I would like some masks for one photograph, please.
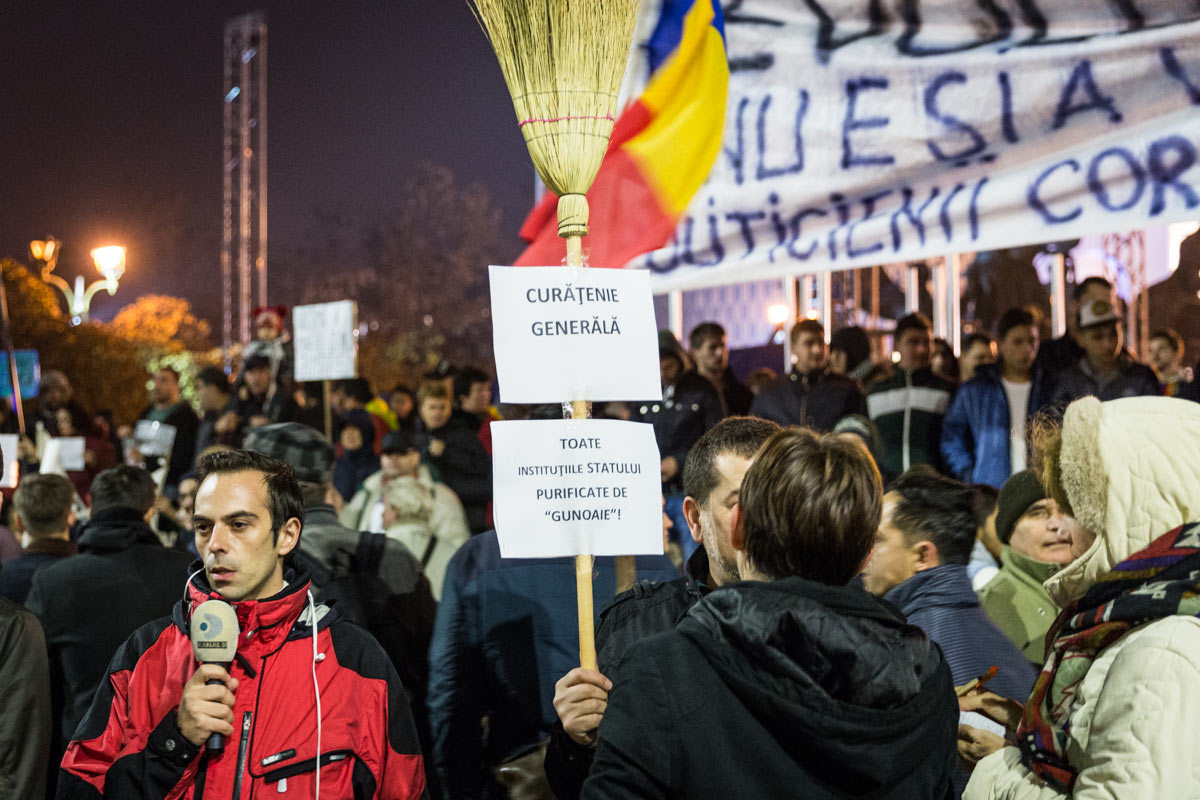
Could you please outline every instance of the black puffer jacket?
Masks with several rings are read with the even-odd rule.
[[[863,393],[854,381],[824,369],[806,374],[791,372],[763,391],[754,399],[749,414],[773,421],[783,426],[799,425],[823,432],[831,431],[841,419],[852,414],[866,415],[866,405]]]
[[[793,578],[769,583],[745,582],[714,591],[692,609],[673,631],[639,642],[631,649],[616,672],[591,774],[583,790],[582,798],[763,798],[767,797],[941,799],[949,796],[955,749],[958,713],[949,673],[938,648],[859,588],[825,586]]]

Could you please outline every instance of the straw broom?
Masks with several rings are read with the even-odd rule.
[[[566,266],[582,266],[582,237],[588,233],[589,210],[585,195],[594,180],[607,149],[615,119],[617,100],[629,54],[638,0],[473,0],[476,13],[496,52],[533,164],[544,184],[559,197],[557,212],[559,236],[566,240]],[[592,582],[593,556],[576,555],[576,571],[581,667],[596,669],[593,621]],[[588,402],[572,399],[570,418],[585,419],[590,415]],[[623,558],[626,573],[633,561]]]

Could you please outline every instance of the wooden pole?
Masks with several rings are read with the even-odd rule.
[[[593,588],[592,574],[594,566],[594,558],[591,554],[575,556],[580,664],[585,669],[597,670],[594,630]],[[582,238],[577,236],[566,237],[567,266],[582,267]],[[588,415],[588,405],[586,401],[572,400],[571,405],[571,419],[586,419]]]

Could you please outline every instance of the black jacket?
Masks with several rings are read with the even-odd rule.
[[[1118,357],[1116,373],[1109,381],[1102,383],[1086,357],[1081,358],[1074,367],[1065,371],[1060,375],[1051,395],[1050,405],[1062,409],[1075,400],[1088,395],[1096,396],[1103,401],[1135,396],[1157,396],[1162,394],[1162,385],[1151,368],[1138,362],[1129,353],[1123,353]]]
[[[663,582],[642,581],[633,588],[617,596],[611,605],[602,612],[595,639],[599,670],[605,675],[611,674],[630,647],[640,640],[671,630],[693,605],[710,591],[708,585],[709,562],[705,549],[699,546],[688,560],[686,574],[674,580]],[[560,721],[555,721],[545,759],[545,770],[548,781],[558,800],[571,800],[578,798],[593,761],[594,747],[578,744],[567,735]]]
[[[751,415],[770,420],[784,426],[800,425],[824,432],[831,431],[842,418],[853,414],[866,415],[866,405],[863,393],[855,382],[843,376],[832,374],[827,369],[802,375],[793,371],[762,392],[755,398],[750,410]]]
[[[441,481],[454,491],[462,502],[472,534],[477,534],[487,530],[487,507],[492,498],[492,461],[478,434],[478,426],[472,427],[470,423],[452,419],[443,427],[426,433],[421,447],[422,457],[436,469]],[[440,455],[434,457],[429,450],[429,442],[433,439],[441,440],[446,446]]]
[[[16,603],[0,598],[0,693],[4,710],[0,718],[0,797],[39,800],[46,794],[47,776],[57,771],[57,762],[50,764],[51,714],[49,679],[45,642],[41,627],[33,615]]]
[[[631,420],[652,424],[661,458],[675,457],[679,468],[674,478],[664,484],[664,493],[680,492],[682,485],[682,477],[687,453],[700,437],[723,418],[723,408],[721,398],[713,384],[698,373],[688,370],[663,391],[663,399],[632,406]]]
[[[722,385],[718,391],[722,401],[725,416],[742,416],[748,414],[755,397],[754,393],[742,382],[736,377],[731,368],[726,367],[721,377]]]
[[[183,596],[191,554],[164,548],[136,510],[125,508],[109,508],[94,514],[76,542],[80,553],[37,570],[26,605],[42,622],[49,651],[55,711],[61,711],[61,739],[69,739],[88,707],[112,657],[133,631],[150,621],[168,615],[174,602]]]
[[[42,567],[76,553],[75,545],[66,539],[36,539],[24,550],[22,555],[6,564],[0,574],[0,595],[19,604],[24,604],[31,588],[34,573]]]
[[[637,643],[619,666],[601,727],[595,763],[581,795],[585,800],[627,798],[893,798],[911,800],[949,797],[951,772],[956,763],[957,706],[948,669],[937,647],[860,588],[826,586],[794,578],[768,583],[746,582],[716,590],[694,606],[674,630]]]

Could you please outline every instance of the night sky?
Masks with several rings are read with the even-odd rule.
[[[223,27],[228,18],[265,9],[268,27],[269,273],[272,284],[293,278],[279,256],[302,239],[315,206],[351,203],[363,208],[396,191],[410,166],[425,159],[450,167],[461,181],[478,181],[489,190],[513,239],[509,259],[520,249],[515,233],[532,202],[533,174],[495,58],[465,0],[379,0],[259,2],[147,1],[54,3],[13,1],[0,24],[0,182],[5,194],[0,221],[0,254],[28,262],[28,240],[51,234],[65,242],[57,272],[70,280],[81,272],[93,279],[89,249],[110,242],[129,247],[127,273],[116,296],[97,295],[92,315],[104,319],[141,294],[156,292],[188,297],[204,317],[220,322],[219,262],[222,200],[222,81]]]

